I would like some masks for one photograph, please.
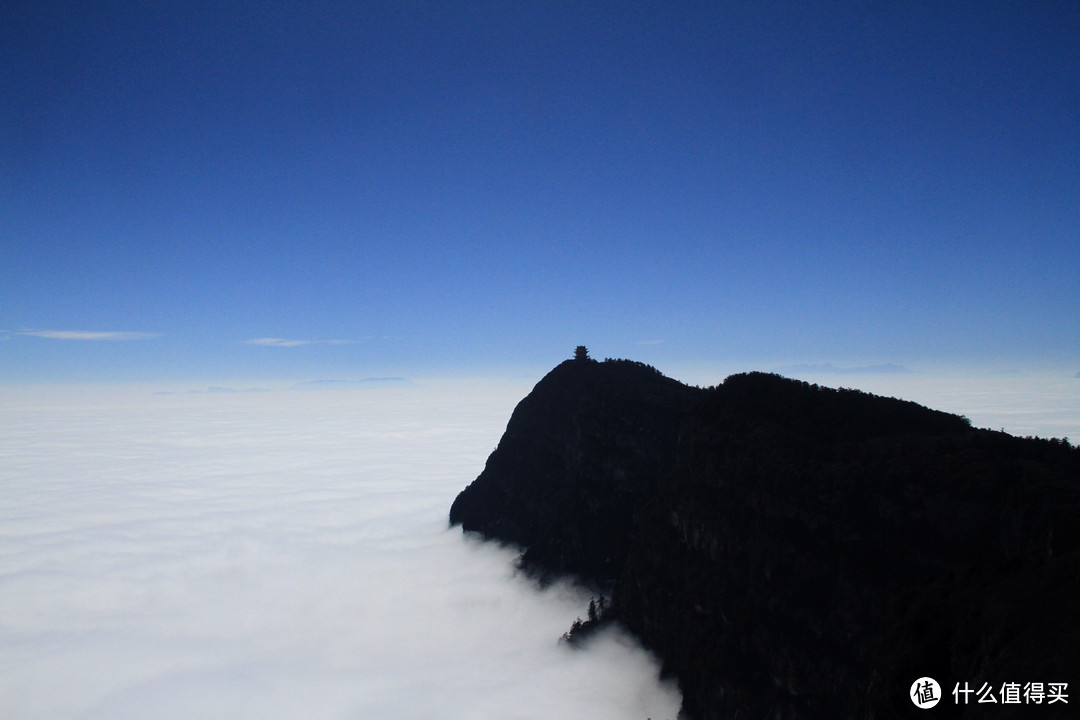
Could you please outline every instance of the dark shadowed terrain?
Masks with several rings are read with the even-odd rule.
[[[734,375],[712,389],[688,387],[641,363],[580,358],[557,365],[520,403],[482,473],[454,500],[449,521],[489,538],[519,545],[524,566],[542,577],[572,575],[604,599],[570,635],[577,639],[608,622],[622,623],[658,655],[684,691],[683,713],[693,720],[926,717],[908,698],[912,682],[924,675],[937,679],[945,696],[933,716],[960,718],[1068,717],[1076,702],[1034,705],[957,704],[951,693],[957,683],[1000,689],[1004,683],[1073,683],[1080,679],[1080,628],[1073,611],[1080,586],[1080,451],[1063,441],[1025,438],[972,428],[967,419],[901,400],[821,387],[766,374]]]

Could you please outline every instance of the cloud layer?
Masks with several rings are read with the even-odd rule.
[[[0,437],[6,454],[0,466],[0,548],[0,716],[11,719],[236,718],[530,718],[631,719],[675,717],[678,693],[658,680],[654,661],[627,638],[609,634],[581,653],[557,642],[589,600],[565,585],[542,591],[513,572],[511,551],[472,541],[445,527],[447,509],[456,492],[478,473],[525,387],[472,385],[440,388],[383,388],[358,392],[215,394],[67,399],[18,394],[0,405]]]
[[[112,331],[57,330],[23,330],[16,333],[20,335],[61,340],[96,341],[112,341],[150,339],[160,337],[162,333],[146,332]]]
[[[1055,374],[978,375],[961,374],[957,375],[910,372],[858,373],[844,377],[841,384],[836,374],[828,372],[793,373],[794,377],[828,386],[841,385],[860,389],[877,394],[910,400],[938,410],[966,415],[976,427],[1004,430],[1012,435],[1027,436],[1080,438],[1080,385],[1066,376]]]

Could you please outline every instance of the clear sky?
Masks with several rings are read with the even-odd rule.
[[[634,357],[664,368],[673,363],[779,365],[789,363],[1044,366],[1080,371],[1080,5],[1073,2],[460,2],[49,2],[5,3],[0,18],[0,383],[176,378],[324,378],[548,368],[584,342],[599,356]]]

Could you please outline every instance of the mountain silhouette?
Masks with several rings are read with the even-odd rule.
[[[849,390],[836,390],[763,373],[738,374],[711,388],[688,387],[641,363],[623,360],[594,361],[585,356],[559,364],[520,402],[480,475],[458,495],[450,510],[450,524],[522,548],[521,565],[541,578],[572,577],[600,595],[585,621],[576,622],[568,637],[574,641],[606,623],[620,623],[660,657],[665,673],[678,679],[683,695],[682,715],[692,720],[921,717],[910,697],[912,682],[925,675],[937,679],[945,697],[933,711],[940,717],[1016,718],[1016,707],[954,702],[954,687],[1032,682],[1057,683],[1080,679],[1080,631],[1073,612],[1080,585],[1080,452],[1064,441],[1012,437],[1004,433],[972,428],[967,419],[908,402]],[[1066,717],[1071,704],[1038,706],[1039,717]]]

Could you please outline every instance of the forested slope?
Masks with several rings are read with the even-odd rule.
[[[683,689],[685,715],[696,720],[755,718],[915,717],[920,711],[906,698],[912,681],[925,674],[936,678],[948,694],[955,682],[1076,681],[1080,635],[1073,614],[1080,543],[1080,452],[1064,442],[1022,438],[971,428],[966,419],[904,401],[824,388],[765,374],[735,375],[713,389],[689,388],[638,362],[577,359],[558,365],[519,405],[481,475],[455,499],[449,519],[469,530],[523,547],[523,565],[537,573],[572,574],[607,597],[602,617],[575,630],[579,637],[602,622],[621,622],[657,653]],[[965,716],[950,698],[934,710],[940,718]],[[1064,717],[1069,706],[1039,707],[1040,717]]]

